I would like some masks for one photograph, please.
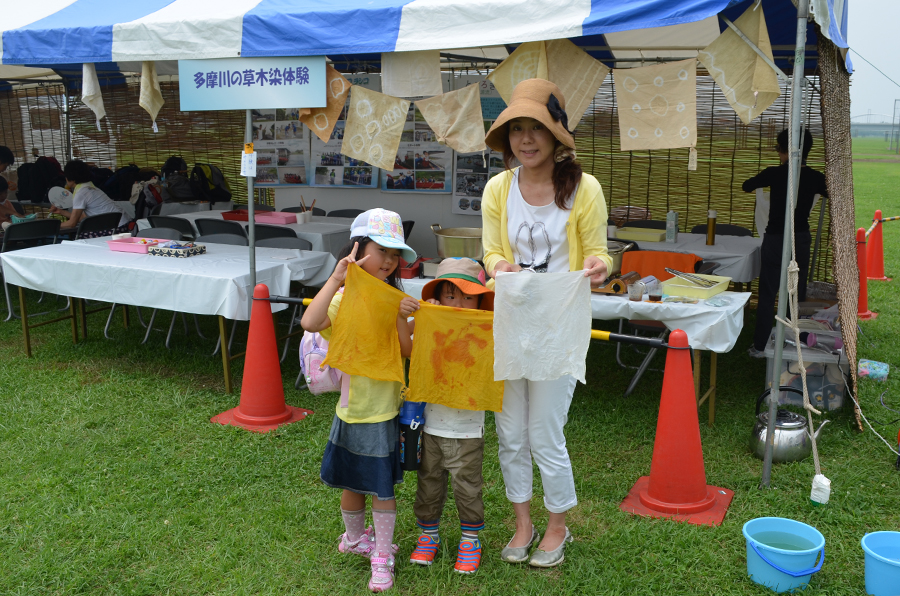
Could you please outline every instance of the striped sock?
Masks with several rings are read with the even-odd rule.
[[[483,520],[479,522],[461,522],[461,541],[475,542],[478,538],[478,532],[484,528],[484,524]]]
[[[426,522],[417,519],[417,524],[420,528],[423,534],[427,535],[434,539],[439,539],[439,519],[432,522]]]

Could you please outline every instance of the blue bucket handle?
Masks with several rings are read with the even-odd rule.
[[[821,556],[815,567],[801,571],[790,571],[779,566],[771,561],[757,549],[756,545],[753,540],[748,540],[748,542],[758,556],[765,562],[775,569],[793,577],[800,577],[818,572],[823,567],[825,556],[824,545],[820,551]]]

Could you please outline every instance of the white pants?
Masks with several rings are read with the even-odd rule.
[[[537,464],[541,475],[545,507],[552,513],[563,513],[577,504],[573,473],[563,432],[577,380],[568,375],[554,381],[529,381],[525,380],[505,381],[502,412],[495,413],[495,421],[499,442],[499,460],[505,483],[507,498],[514,503],[530,502],[533,492],[533,474],[532,457]]]

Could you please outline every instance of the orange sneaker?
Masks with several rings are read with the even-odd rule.
[[[472,541],[468,540],[461,541],[458,548],[458,553],[456,562],[454,566],[454,570],[462,574],[474,574],[478,569],[480,565],[482,550],[480,540],[476,539]]]
[[[431,565],[435,559],[436,553],[440,545],[440,539],[437,535],[433,538],[429,535],[424,533],[419,536],[416,547],[410,557],[410,562],[416,564],[427,566]]]

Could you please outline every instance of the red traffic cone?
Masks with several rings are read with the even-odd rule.
[[[882,214],[881,210],[876,210],[874,219],[877,223],[873,229],[867,241],[867,276],[869,280],[886,281],[891,281],[891,279],[886,277],[884,273],[883,238],[883,231]]]
[[[257,432],[267,432],[276,428],[305,418],[311,411],[286,405],[271,307],[268,289],[263,283],[255,286],[242,384],[240,405],[211,418],[211,422],[227,425],[233,425]]]
[[[707,485],[702,451],[690,353],[686,333],[676,329],[670,335],[653,456],[650,475],[639,478],[619,507],[624,511],[648,517],[665,517],[700,525],[720,525],[735,493],[731,490]]]
[[[857,241],[857,255],[859,276],[858,319],[873,319],[877,317],[877,313],[873,312],[868,309],[867,288],[867,246],[866,231],[862,228],[858,228],[856,237]]]

